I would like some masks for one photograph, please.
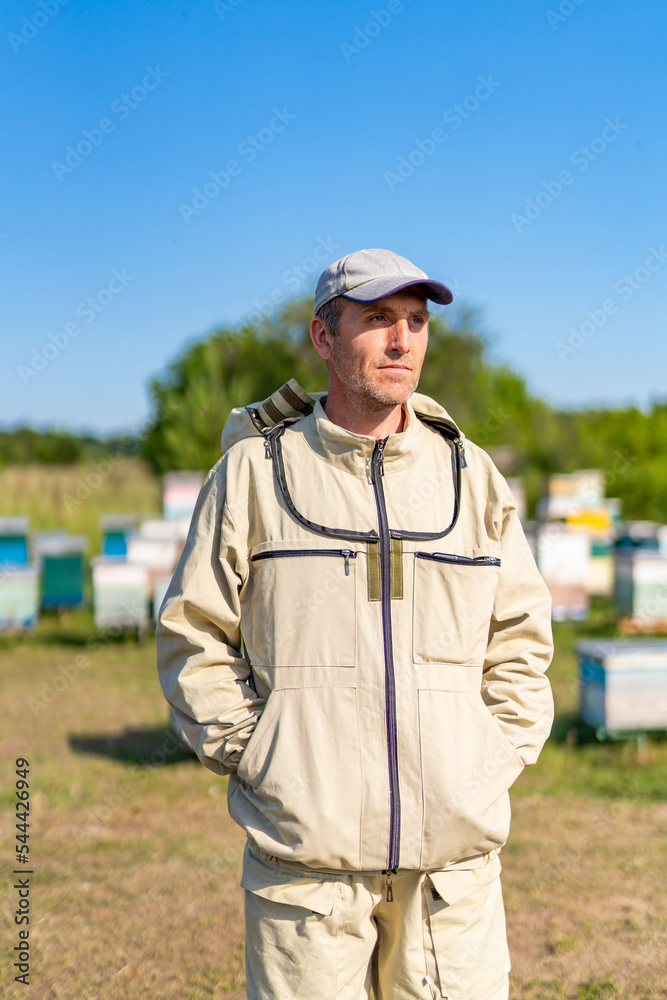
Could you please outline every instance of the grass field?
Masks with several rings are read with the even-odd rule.
[[[95,633],[89,616],[79,611],[58,621],[47,619],[25,640],[0,636],[0,674],[4,707],[0,741],[7,780],[2,791],[2,941],[0,993],[5,998],[200,1000],[244,997],[242,899],[239,883],[243,834],[227,817],[225,783],[175,747],[167,731],[167,712],[155,675],[153,642],[109,641]],[[586,627],[559,626],[552,677],[558,704],[558,723],[538,764],[523,775],[513,794],[514,821],[510,842],[503,852],[504,880],[513,969],[513,1000],[656,1000],[667,997],[667,801],[667,745],[656,738],[639,753],[635,744],[578,744],[572,737],[576,696],[572,642]],[[18,895],[13,888],[13,761],[21,755],[29,759],[31,794],[31,985],[15,984],[12,953],[20,930],[12,923]],[[588,635],[605,628],[604,609],[588,628]]]
[[[100,550],[101,537],[99,522],[101,515],[108,513],[161,514],[161,487],[159,478],[153,475],[142,461],[133,457],[117,455],[98,463],[67,466],[49,465],[8,466],[0,469],[0,516],[30,516],[31,531],[62,530],[74,534],[86,534],[89,539],[88,555],[97,555]]]

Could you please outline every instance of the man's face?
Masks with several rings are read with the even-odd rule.
[[[428,317],[427,300],[418,287],[413,287],[389,296],[375,303],[365,304],[342,299],[338,334],[330,340],[332,353],[330,359],[330,389],[337,381],[337,390],[359,406],[378,411],[406,402],[417,387],[428,342]]]

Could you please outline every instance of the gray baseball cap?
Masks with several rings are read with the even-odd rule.
[[[450,304],[454,298],[451,292],[445,285],[428,278],[427,274],[405,258],[387,249],[363,249],[347,255],[327,267],[319,278],[315,294],[315,311],[335,297],[342,296],[357,302],[374,302],[412,285],[419,284],[425,287],[429,299],[441,304]]]

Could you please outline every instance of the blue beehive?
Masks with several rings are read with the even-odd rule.
[[[579,662],[579,703],[580,715],[587,724],[597,730],[599,736],[603,738],[653,731],[667,730],[667,640],[647,638],[622,639],[578,642],[576,646]]]
[[[102,531],[102,555],[106,558],[127,559],[127,537],[136,530],[137,517],[133,515],[118,515],[110,514],[102,517],[100,523]]]
[[[24,566],[28,564],[28,541],[29,517],[8,517],[0,519],[0,566]]]
[[[88,539],[84,536],[69,536],[57,533],[50,533],[36,536],[34,542],[35,552],[40,565],[41,585],[41,606],[45,609],[55,609],[78,606],[84,603],[84,555]]]
[[[33,626],[37,620],[39,604],[38,567],[29,563],[28,533],[29,529],[29,517],[8,517],[0,519],[0,629],[24,628]]]

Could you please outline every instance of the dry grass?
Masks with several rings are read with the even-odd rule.
[[[663,874],[667,869],[667,804],[655,804],[532,797],[515,802],[512,838],[503,853],[508,930],[513,958],[513,997],[517,1000],[560,1000],[564,998],[650,1000],[667,997],[667,891]]]
[[[0,516],[30,516],[32,531],[61,529],[74,534],[85,534],[89,536],[89,555],[97,554],[100,549],[99,518],[104,513],[159,513],[161,509],[161,488],[159,479],[151,474],[147,466],[138,458],[118,456],[113,460],[104,460],[98,463],[66,466],[50,465],[8,466],[0,470]]]
[[[155,677],[153,643],[140,648],[128,641],[89,648],[84,618],[61,624],[57,644],[47,630],[25,643],[4,640],[0,653],[3,705],[0,745],[9,778],[16,755],[30,758],[33,811],[30,830],[34,871],[31,927],[32,981],[29,989],[14,983],[10,954],[15,943],[12,838],[13,793],[6,782],[0,829],[2,885],[3,948],[0,958],[0,992],[5,997],[113,1000],[206,1000],[223,997],[238,1000],[244,997],[242,899],[239,883],[243,835],[228,818],[223,782],[191,759],[175,752],[165,730],[168,715]],[[533,790],[549,778],[547,757],[531,774],[530,793],[515,798],[512,837],[503,855],[509,935],[513,954],[513,1000],[656,1000],[667,997],[667,913],[665,888],[667,805],[648,796],[591,799],[566,792],[548,797]],[[91,660],[44,709],[29,698],[44,699],[80,654]],[[567,747],[568,759],[574,768],[577,748]]]

